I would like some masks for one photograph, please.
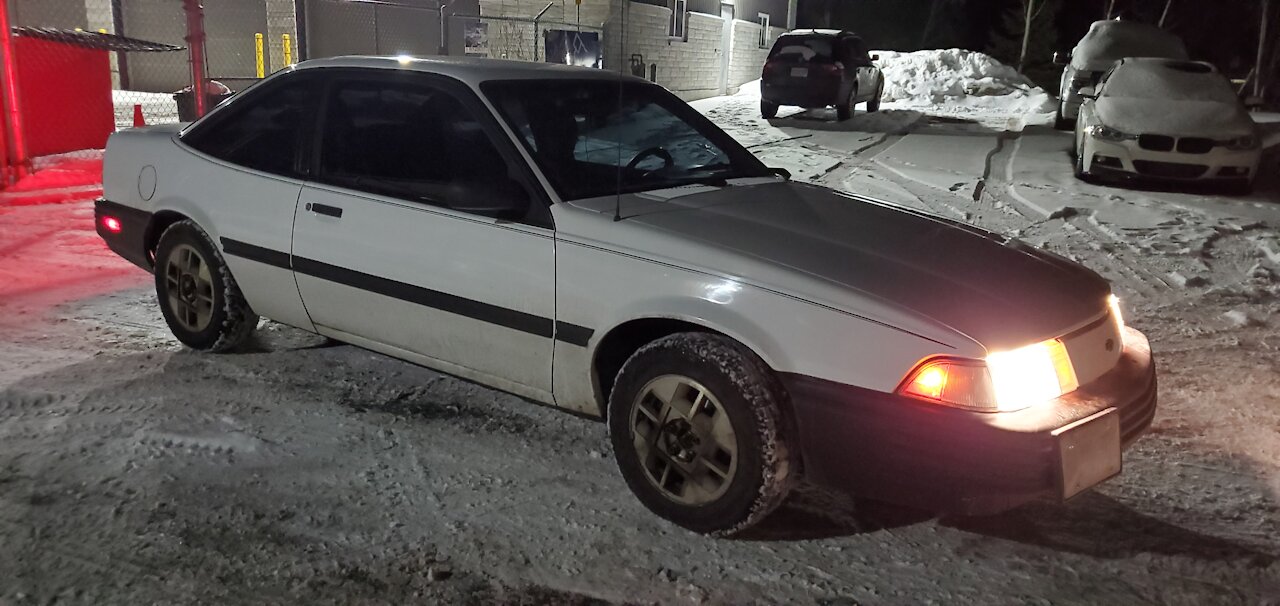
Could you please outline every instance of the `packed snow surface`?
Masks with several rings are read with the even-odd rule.
[[[1048,94],[1015,69],[983,53],[960,49],[944,49],[904,53],[889,51],[877,51],[880,57],[878,64],[885,76],[885,85],[882,101],[908,107],[948,105],[1002,110],[1012,113],[1040,113],[1052,111],[1053,102]]]

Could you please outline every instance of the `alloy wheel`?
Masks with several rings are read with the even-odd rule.
[[[168,257],[165,268],[165,276],[168,305],[174,319],[184,328],[193,332],[201,332],[209,326],[214,310],[214,289],[209,265],[201,254],[192,246],[185,244],[178,244]]]
[[[633,444],[647,478],[665,497],[682,504],[698,506],[714,502],[729,489],[738,466],[737,435],[728,414],[714,394],[698,382],[682,375],[662,375],[646,384],[633,404],[630,422],[633,436]]]

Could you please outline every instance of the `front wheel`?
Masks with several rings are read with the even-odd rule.
[[[1056,111],[1054,126],[1056,130],[1070,130],[1074,125],[1074,121],[1065,117],[1063,110],[1064,104],[1060,102]]]
[[[792,431],[784,410],[787,395],[770,369],[753,353],[726,337],[702,333],[681,333],[662,338],[641,348],[622,367],[609,400],[609,430],[619,468],[630,489],[645,506],[659,516],[695,532],[730,535],[758,523],[782,503],[795,481],[797,464],[792,453]]]
[[[169,226],[160,237],[155,256],[155,285],[162,314],[171,331],[180,342],[196,350],[218,352],[232,350],[244,343],[256,327],[259,319],[246,302],[228,268],[207,234],[192,221],[184,220]]]

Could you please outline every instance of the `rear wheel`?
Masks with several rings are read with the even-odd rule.
[[[171,224],[160,237],[155,256],[155,284],[161,311],[171,331],[180,342],[196,350],[218,352],[231,350],[243,344],[256,327],[259,319],[246,302],[228,268],[206,233],[191,221],[185,220]]]
[[[842,105],[837,106],[837,117],[839,121],[846,121],[851,119],[854,114],[857,101],[857,91],[856,89],[851,92],[849,96]]]
[[[623,366],[609,399],[609,429],[619,468],[630,489],[648,509],[667,520],[694,531],[703,533],[732,534],[756,524],[782,503],[794,483],[796,470],[791,451],[791,429],[784,414],[785,392],[771,370],[756,355],[726,337],[702,333],[682,333],[662,338],[641,348]]]
[[[779,105],[762,99],[761,104],[761,112],[764,119],[775,119],[779,110]]]

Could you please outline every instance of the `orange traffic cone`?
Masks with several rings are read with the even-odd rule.
[[[134,127],[141,127],[146,125],[144,116],[141,104],[135,104],[134,106],[133,119]]]

